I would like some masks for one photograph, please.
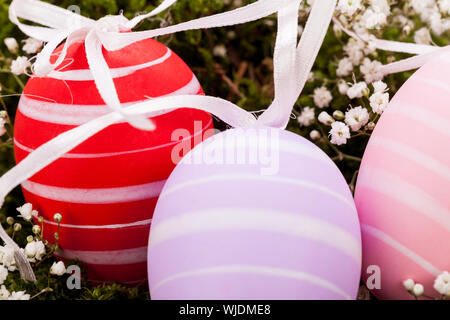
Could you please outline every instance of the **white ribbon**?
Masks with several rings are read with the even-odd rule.
[[[45,76],[53,72],[64,60],[69,46],[74,42],[84,40],[86,45],[86,54],[90,69],[100,94],[108,106],[112,108],[112,112],[64,133],[42,145],[24,159],[16,166],[0,178],[0,199],[4,199],[11,190],[98,132],[115,123],[125,120],[134,126],[144,130],[154,129],[148,118],[151,114],[176,108],[192,108],[207,111],[234,127],[242,127],[266,125],[282,128],[286,126],[293,106],[301,92],[311,69],[331,20],[337,0],[326,0],[316,1],[299,45],[297,47],[298,11],[302,0],[260,0],[247,6],[232,11],[198,19],[165,28],[139,32],[128,32],[142,20],[161,12],[177,1],[165,0],[159,7],[147,14],[128,20],[122,16],[108,16],[96,21],[82,17],[71,12],[36,0],[14,0],[10,7],[10,18],[27,35],[48,42],[37,58],[34,69],[37,76]],[[257,120],[252,114],[225,100],[213,97],[187,95],[156,98],[122,109],[108,66],[102,54],[102,46],[108,50],[118,50],[140,40],[187,30],[209,28],[239,24],[259,19],[277,12],[279,23],[274,57],[275,81],[275,99],[267,111]],[[23,279],[36,281],[32,268],[24,255],[17,246],[0,226],[0,237],[15,249],[16,260]],[[50,58],[54,51],[65,38],[66,42],[55,64],[50,64]],[[47,27],[30,26],[21,23],[19,17],[37,23]]]

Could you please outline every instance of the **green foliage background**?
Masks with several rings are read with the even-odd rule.
[[[277,17],[273,16],[259,21],[237,26],[207,30],[190,31],[157,39],[164,43],[185,60],[197,76],[207,94],[227,99],[250,111],[257,111],[267,108],[273,98],[272,59]],[[26,290],[33,294],[49,286],[55,290],[38,295],[38,299],[148,299],[148,291],[144,288],[136,288],[128,289],[117,285],[89,288],[84,284],[83,289],[71,291],[66,289],[64,279],[49,277],[48,271],[53,259],[48,259],[36,269],[39,281],[37,287],[22,282],[19,278],[18,271],[10,275],[6,284],[11,290]],[[302,106],[313,106],[312,93],[315,88],[324,84],[333,91],[334,99],[329,110],[346,110],[351,102],[347,97],[338,94],[336,80],[336,70],[339,59],[343,57],[343,46],[346,42],[346,36],[337,37],[330,28],[314,67],[314,81],[308,82],[295,108],[296,113],[300,111]],[[220,0],[180,0],[176,5],[156,18],[141,23],[136,30],[144,30],[181,22],[231,9],[233,5]],[[27,82],[27,76],[16,77],[9,73],[10,61],[15,58],[2,42],[5,37],[13,37],[19,41],[26,38],[16,26],[8,21],[8,8],[10,1],[0,0],[0,80],[3,95],[21,94],[23,83]],[[65,8],[75,4],[80,7],[82,15],[95,19],[100,18],[107,14],[117,14],[123,10],[125,16],[132,18],[137,13],[148,11],[155,7],[160,1],[130,0],[83,0],[75,2],[68,0],[46,1]],[[336,158],[339,151],[357,157],[362,156],[368,137],[362,136],[352,140],[337,152],[324,138],[316,143],[334,159],[349,182],[354,178],[360,162]],[[24,203],[21,191],[17,189],[8,196],[1,211],[1,220],[3,224],[7,216],[16,216],[15,208]],[[400,27],[390,22],[389,26],[374,33],[380,38],[413,42],[413,34],[405,35]],[[12,144],[4,140],[0,147],[0,173],[2,174],[14,165]],[[392,96],[413,72],[408,72],[390,76],[386,79]],[[328,130],[317,123],[308,128],[302,128],[293,119],[287,128],[308,138],[311,129]],[[17,95],[10,97],[1,96],[0,103],[6,107],[13,120],[19,97]],[[214,57],[213,50],[216,45],[224,45],[228,52],[228,57]],[[377,52],[378,60],[384,63],[393,58],[388,52]],[[441,37],[432,39],[439,45],[449,45],[449,38],[446,34]],[[402,7],[406,1],[397,1],[396,7]],[[415,18],[416,25],[421,26],[420,19]],[[357,81],[363,80],[356,71]],[[395,60],[405,56],[396,54]],[[18,241],[25,244],[25,236]],[[254,1],[243,0],[243,5]],[[30,234],[28,225],[23,227]],[[346,80],[353,82],[350,76]],[[303,16],[302,23],[307,19]]]

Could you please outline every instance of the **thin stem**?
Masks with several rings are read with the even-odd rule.
[[[363,159],[355,156],[348,155],[341,152],[340,155],[337,156],[332,158],[333,161],[339,161],[348,160],[357,162],[361,162],[362,160]]]
[[[53,289],[49,287],[48,287],[46,288],[45,288],[38,293],[31,297],[30,300],[35,298],[44,293],[49,292],[53,292]]]

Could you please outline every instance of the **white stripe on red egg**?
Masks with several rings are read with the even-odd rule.
[[[60,227],[66,228],[77,229],[93,229],[97,230],[102,229],[119,229],[132,228],[140,226],[148,226],[152,223],[152,219],[146,219],[148,220],[143,220],[130,223],[123,224],[101,225],[78,225],[59,223]],[[44,223],[56,226],[58,226],[58,223],[44,219]]]
[[[145,63],[137,65],[119,68],[111,68],[110,71],[113,78],[118,78],[128,76],[139,70],[154,66],[165,62],[172,54],[171,50],[167,48],[166,53],[161,57],[152,61]],[[89,69],[85,69],[81,70],[55,71],[50,73],[47,77],[56,79],[60,80],[73,81],[93,81],[94,79]]]
[[[65,125],[80,125],[90,121],[98,117],[112,112],[111,108],[105,105],[79,105],[61,104],[32,99],[23,95],[19,103],[19,109],[22,114],[29,118],[44,122]],[[194,74],[192,79],[184,86],[168,94],[162,96],[160,97],[168,96],[196,94],[200,91],[200,84]],[[146,100],[121,104],[125,108],[141,102],[145,102]],[[150,113],[149,116],[155,116],[166,113],[171,111],[163,111]],[[150,99],[154,97],[149,97]]]
[[[75,250],[61,249],[56,252],[55,255],[61,258],[72,260],[78,260],[82,261],[87,264],[102,265],[118,265],[131,264],[143,262],[147,262],[147,247],[141,247],[137,248],[127,249],[121,250],[99,251],[87,251]]]
[[[124,151],[113,152],[103,153],[92,153],[88,154],[82,153],[69,153],[65,154],[60,158],[79,159],[90,159],[111,157],[120,156],[129,154],[133,154],[142,152],[146,152],[163,148],[178,144],[184,141],[187,141],[204,134],[205,130],[210,127],[213,122],[212,117],[209,122],[199,131],[192,135],[183,139],[151,147],[132,150]],[[15,146],[25,151],[30,153],[36,150],[26,146],[25,146],[15,139],[14,140]]]
[[[71,203],[94,204],[121,203],[156,198],[160,195],[162,189],[166,181],[159,181],[138,185],[110,188],[90,188],[86,189],[78,188],[67,188],[45,185],[34,182],[28,181],[22,182],[22,187],[29,192],[41,197],[58,201]]]

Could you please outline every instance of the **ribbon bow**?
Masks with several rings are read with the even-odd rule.
[[[70,11],[36,0],[14,0],[10,7],[10,19],[28,36],[48,42],[37,58],[34,68],[35,76],[51,76],[66,57],[68,46],[77,41],[85,41],[86,54],[90,70],[101,96],[112,112],[59,135],[41,146],[31,153],[16,166],[0,178],[0,200],[4,199],[11,190],[98,132],[111,125],[124,119],[137,128],[150,131],[155,128],[147,117],[153,113],[178,108],[191,108],[200,109],[213,114],[232,126],[241,127],[267,125],[280,128],[285,128],[289,120],[292,109],[303,88],[322,43],[334,12],[337,0],[316,0],[299,44],[297,46],[298,13],[302,0],[260,0],[241,8],[159,29],[137,32],[129,32],[142,20],[159,13],[171,6],[177,0],[166,0],[153,11],[130,20],[121,15],[117,16],[108,16],[96,21],[77,15]],[[102,48],[109,50],[119,50],[137,41],[188,30],[228,26],[256,20],[278,12],[278,29],[274,57],[275,98],[271,105],[258,120],[250,113],[227,101],[216,97],[185,95],[155,98],[122,109],[109,68],[102,54]],[[21,250],[0,226],[0,236],[6,243],[14,248],[17,265],[24,280],[36,281],[32,268]],[[63,49],[55,63],[51,63],[50,58],[57,47],[65,40]],[[39,24],[46,27],[23,25],[18,18],[22,18]]]

